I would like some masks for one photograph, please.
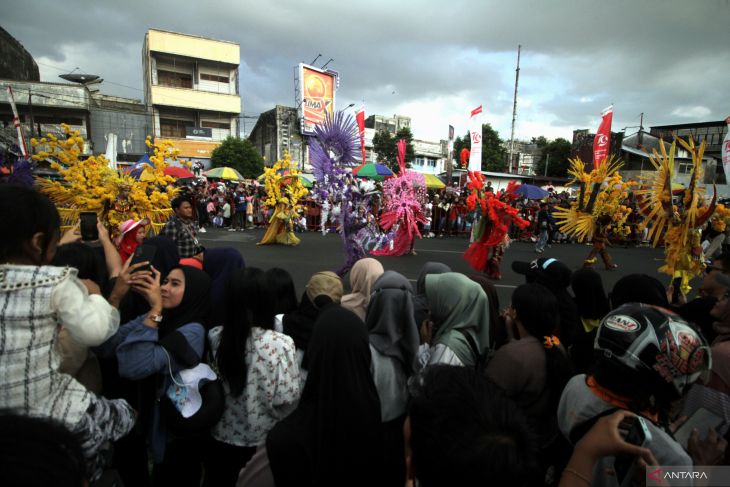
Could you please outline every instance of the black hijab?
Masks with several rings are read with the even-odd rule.
[[[245,268],[244,260],[240,253],[237,249],[229,247],[214,248],[206,249],[204,261],[204,270],[209,276],[211,280],[211,304],[212,308],[211,321],[212,326],[222,325],[224,318],[226,285],[231,274],[236,271]]]
[[[490,348],[495,349],[500,345],[507,341],[506,331],[501,321],[499,299],[497,291],[494,285],[483,275],[479,274],[469,275],[470,279],[480,285],[484,291],[488,299],[489,311],[490,341]]]
[[[155,247],[156,251],[151,263],[154,268],[160,272],[161,276],[166,276],[178,263],[180,259],[177,247],[173,240],[167,237],[161,236],[157,236],[145,240],[144,245]],[[122,301],[119,308],[121,320],[121,323],[127,323],[132,320],[149,311],[149,305],[145,299],[139,294],[134,292],[128,292]]]
[[[371,359],[367,331],[363,322],[351,311],[333,305],[324,310],[316,322],[309,345],[310,365],[306,383],[297,409],[273,428],[267,436],[266,447],[276,487],[298,486],[379,485],[378,473],[382,460],[380,404],[370,370]]]
[[[610,305],[614,309],[626,303],[637,302],[668,308],[669,304],[664,286],[657,279],[645,274],[632,274],[623,277],[617,281],[612,290],[610,297]]]
[[[608,300],[603,285],[601,277],[595,270],[587,268],[574,271],[571,278],[571,287],[575,296],[575,301],[580,317],[587,319],[601,319],[610,311]]]
[[[177,307],[163,310],[163,319],[159,327],[159,333],[160,339],[184,325],[191,323],[201,323],[207,330],[211,311],[211,301],[210,297],[211,279],[205,272],[188,266],[175,266],[172,270],[179,269],[183,272],[185,280],[185,288],[181,302]]]

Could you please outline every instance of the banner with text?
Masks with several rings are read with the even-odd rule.
[[[473,171],[481,171],[482,136],[482,125],[481,123],[482,105],[472,110],[470,118],[470,126],[471,146],[468,170]]]
[[[318,68],[299,63],[299,87],[298,96],[302,98],[297,100],[299,104],[299,115],[301,122],[301,133],[308,135],[313,135],[315,126],[322,123],[327,115],[332,116],[335,109],[335,95],[337,84],[337,73],[323,70]]]
[[[598,168],[608,158],[610,149],[611,130],[613,109],[613,105],[611,105],[602,112],[602,120],[594,139],[593,148],[593,167]]]

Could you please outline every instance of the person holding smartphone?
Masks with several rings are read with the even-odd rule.
[[[564,436],[576,444],[597,419],[617,409],[627,410],[643,418],[647,432],[644,446],[650,450],[660,465],[673,466],[693,465],[693,459],[672,436],[669,426],[672,419],[670,414],[695,381],[708,377],[711,365],[710,350],[704,337],[677,315],[665,309],[640,303],[627,303],[615,309],[603,318],[597,331],[594,348],[598,360],[589,373],[575,376],[568,383],[563,392],[557,414],[559,426]],[[595,485],[618,486],[616,458],[605,456],[598,460],[591,476],[582,474]]]

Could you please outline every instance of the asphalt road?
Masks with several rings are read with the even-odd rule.
[[[264,269],[279,267],[287,270],[292,276],[299,296],[312,273],[319,271],[337,269],[345,260],[341,241],[338,235],[330,234],[324,236],[317,232],[298,234],[302,241],[300,245],[293,247],[278,245],[256,246],[265,229],[247,230],[243,232],[233,232],[209,229],[207,233],[198,234],[202,244],[208,247],[234,247],[240,251],[247,265]],[[473,273],[462,256],[468,245],[468,239],[461,237],[420,239],[415,246],[417,256],[377,257],[385,269],[400,272],[414,283],[423,264],[429,261],[438,261],[447,264],[456,272]],[[589,245],[581,244],[554,245],[541,255],[534,252],[534,244],[515,242],[506,251],[502,266],[503,279],[495,282],[502,305],[507,305],[513,288],[524,282],[524,277],[511,271],[511,261],[530,261],[538,257],[556,257],[573,269],[579,269],[590,249]],[[656,277],[666,285],[669,281],[669,277],[656,271],[662,265],[663,249],[613,247],[608,250],[619,267],[616,271],[604,271],[601,265],[596,267],[603,277],[605,290],[609,291],[621,276],[633,273],[644,273]],[[350,286],[346,276],[345,283],[346,289]]]

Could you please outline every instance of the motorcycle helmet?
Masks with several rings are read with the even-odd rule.
[[[600,323],[594,343],[594,349],[601,360],[607,361],[630,373],[637,373],[637,378],[646,383],[647,390],[668,398],[680,398],[697,379],[708,380],[711,367],[711,352],[705,338],[678,315],[666,309],[642,303],[626,303],[607,314]]]

